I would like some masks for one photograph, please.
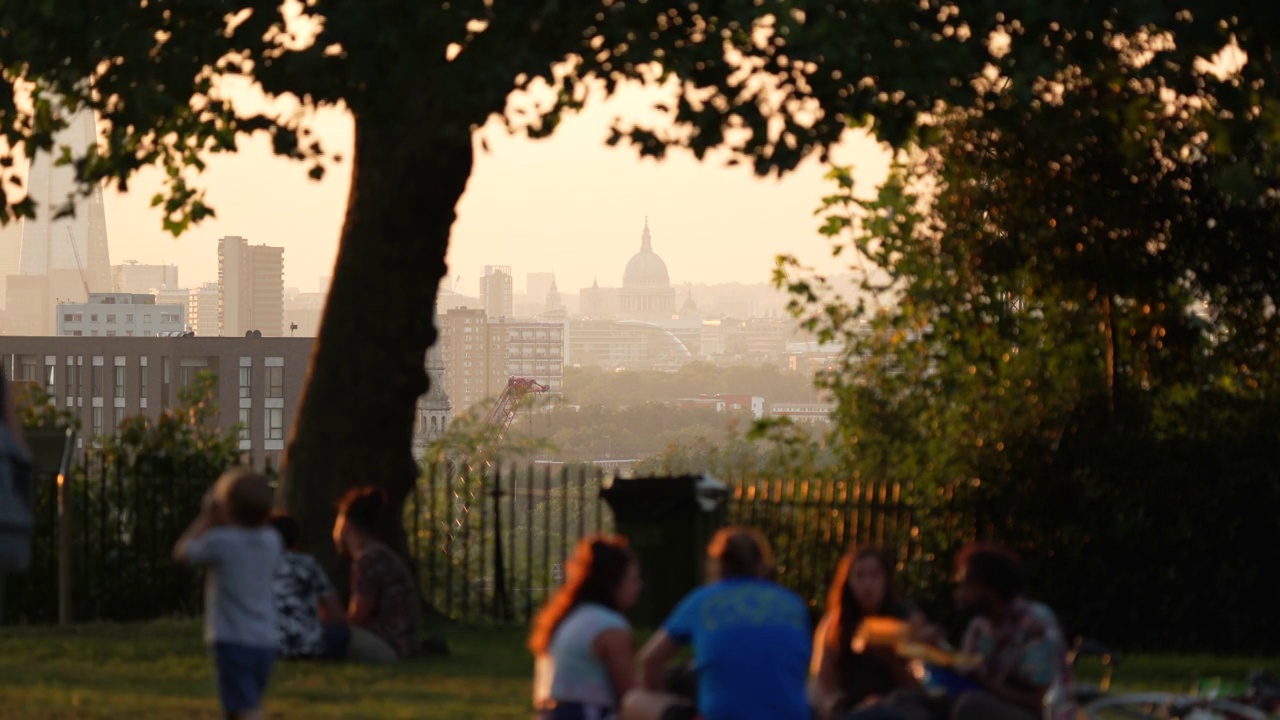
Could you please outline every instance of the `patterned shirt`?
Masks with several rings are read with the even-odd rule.
[[[312,556],[287,550],[276,567],[273,580],[273,588],[279,634],[278,655],[287,658],[314,657],[324,652],[323,630],[318,611],[320,598],[333,593],[334,589],[323,570]]]
[[[1024,690],[1046,690],[1056,683],[1060,692],[1052,713],[1054,720],[1072,720],[1076,715],[1073,674],[1068,661],[1068,646],[1056,617],[1046,605],[1019,597],[1010,605],[1007,616],[1000,625],[994,625],[989,618],[978,616],[971,622],[964,637],[963,648],[965,652],[981,655],[986,676],[991,680]]]
[[[413,579],[403,560],[385,545],[374,543],[367,546],[352,566],[352,596],[372,608],[369,614],[359,625],[385,640],[400,657],[411,655],[417,647],[419,621],[418,596]]]

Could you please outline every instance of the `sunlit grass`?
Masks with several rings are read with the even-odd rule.
[[[0,632],[0,718],[217,718],[218,710],[211,665],[196,621],[164,621],[129,625],[96,624],[72,628],[7,628]],[[528,718],[530,662],[519,631],[459,629],[450,633],[451,656],[424,658],[393,666],[303,663],[278,663],[268,694],[267,711],[272,718]]]
[[[95,624],[63,629],[48,627],[5,628],[0,633],[0,718],[217,718],[218,712],[210,662],[201,640],[199,622],[187,620],[123,625]],[[389,667],[347,664],[279,663],[267,697],[269,718],[370,718],[481,719],[528,718],[531,662],[523,646],[523,632],[517,629],[453,628],[448,634],[452,654],[447,657],[428,657]],[[1252,668],[1280,671],[1280,659],[1198,656],[1138,655],[1127,657],[1114,676],[1113,690],[1190,690],[1198,678],[1214,676],[1241,683]],[[1100,667],[1091,659],[1081,659],[1080,675],[1084,682],[1096,682]]]

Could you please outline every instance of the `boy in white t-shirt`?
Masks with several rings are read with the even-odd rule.
[[[205,498],[201,513],[177,541],[173,556],[180,562],[207,567],[205,598],[205,640],[212,645],[220,700],[227,718],[251,720],[262,717],[262,701],[276,651],[277,627],[271,580],[282,553],[280,536],[267,522],[271,511],[272,491],[266,477],[240,467],[223,474]]]

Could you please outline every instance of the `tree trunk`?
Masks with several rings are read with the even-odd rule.
[[[473,153],[470,129],[456,122],[439,122],[420,99],[427,94],[419,89],[398,107],[382,113],[356,113],[352,182],[333,278],[284,464],[282,500],[301,525],[301,546],[318,557],[342,589],[346,587],[346,567],[338,558],[331,538],[336,502],[349,487],[380,485],[392,499],[392,510],[382,521],[383,536],[390,546],[409,557],[401,510],[419,475],[411,452],[416,399],[427,390],[424,354],[437,337],[434,319],[437,286],[447,272],[445,258],[456,206],[472,170]]]

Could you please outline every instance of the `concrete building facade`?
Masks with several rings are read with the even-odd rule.
[[[202,337],[219,337],[219,285],[214,282],[203,283],[199,288],[190,289],[190,299],[188,305],[188,324],[196,335]]]
[[[256,467],[267,461],[279,466],[306,377],[313,340],[304,338],[98,337],[0,337],[0,360],[9,379],[40,383],[58,408],[73,411],[82,422],[81,448],[96,436],[109,436],[124,418],[144,414],[153,419],[178,405],[178,392],[204,370],[218,377],[219,426],[227,430],[241,422],[240,449]]]
[[[480,303],[481,307],[489,318],[514,318],[514,290],[512,270],[510,266],[500,266],[486,265],[483,269],[483,274],[480,279]]]
[[[179,289],[178,269],[176,265],[138,263],[133,261],[128,261],[122,264],[112,266],[112,292],[140,294],[151,293],[161,289],[173,291]]]
[[[116,337],[141,337],[170,335],[183,332],[185,328],[185,307],[180,304],[157,304],[156,295],[121,293],[92,293],[86,303],[63,303],[58,306],[57,321],[57,336]]]
[[[229,236],[219,239],[219,335],[226,337],[242,336],[247,332],[258,330],[265,336],[276,337],[285,335],[284,323],[283,248],[263,245],[251,246],[244,237]]]

